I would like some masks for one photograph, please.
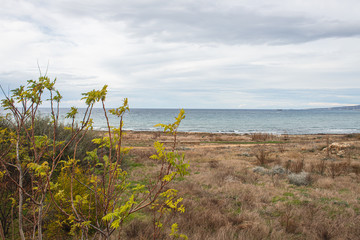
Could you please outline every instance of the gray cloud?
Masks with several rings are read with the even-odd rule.
[[[101,21],[120,22],[126,25],[128,33],[136,37],[149,37],[159,41],[180,42],[234,44],[286,44],[301,43],[326,38],[338,38],[360,36],[360,21],[348,21],[336,18],[317,17],[293,10],[286,12],[263,12],[267,5],[261,5],[257,8],[247,8],[245,3],[242,7],[235,5],[230,7],[219,1],[135,1],[107,1],[103,2],[89,1],[74,2],[64,1],[48,1],[40,3],[52,7],[55,12],[60,11],[64,14],[79,17],[99,19]],[[47,32],[48,27],[43,27]]]
[[[179,13],[158,13],[150,12],[153,14],[145,18],[136,18],[136,16],[132,16],[129,21],[129,27],[131,31],[138,35],[149,36],[166,41],[205,42],[213,42],[227,44],[283,44],[298,43],[317,40],[322,38],[358,36],[360,33],[360,24],[346,23],[338,21],[327,21],[302,17],[298,17],[264,16],[253,12],[249,12],[243,9],[237,9],[224,13],[215,11],[211,12],[204,12],[197,10],[191,10]],[[119,19],[129,20],[127,18],[120,17]]]

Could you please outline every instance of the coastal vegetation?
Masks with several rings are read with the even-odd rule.
[[[124,113],[129,110],[127,100],[120,107],[109,112],[105,107],[107,87],[83,94],[90,115],[94,105],[98,104],[104,109],[104,118],[113,113],[119,118],[119,125],[114,128],[109,125],[107,131],[91,131],[91,117],[86,114],[81,122],[64,126],[56,115],[61,96],[51,86],[52,82],[46,77],[35,82],[44,84],[43,92],[48,91],[53,113],[50,118],[37,118],[37,108],[40,98],[29,98],[37,86],[31,81],[26,88],[13,90],[13,95],[3,100],[3,105],[13,114],[1,119],[1,142],[0,219],[3,239],[21,239],[21,234],[27,239],[191,239],[199,240],[260,239],[360,239],[360,134],[308,135],[279,135],[264,133],[238,134],[196,133],[178,132],[178,127],[185,114],[181,110],[174,123],[157,125],[165,132],[148,132],[124,131],[122,124]],[[67,117],[73,120],[77,110],[73,107]],[[21,99],[26,99],[28,103],[22,104]]]
[[[52,81],[44,75],[37,80],[29,80],[26,86],[20,86],[2,100],[2,106],[7,114],[1,118],[0,139],[1,143],[0,168],[1,198],[0,211],[1,215],[0,238],[5,239],[109,239],[115,235],[117,239],[122,239],[124,234],[123,226],[139,218],[151,218],[152,233],[147,238],[157,239],[168,234],[171,238],[187,239],[186,235],[179,233],[178,225],[168,220],[164,223],[164,218],[171,214],[184,212],[183,198],[178,196],[178,191],[170,187],[175,178],[187,176],[189,166],[184,155],[176,151],[176,136],[181,120],[185,118],[185,112],[181,109],[173,124],[157,124],[172,136],[172,148],[165,148],[161,142],[154,142],[155,152],[149,158],[159,167],[153,176],[146,175],[146,180],[131,178],[131,168],[127,167],[128,155],[131,148],[123,146],[123,119],[125,112],[129,111],[128,100],[124,99],[123,105],[115,109],[107,110],[105,104],[107,89],[106,85],[100,90],[93,90],[83,94],[83,99],[87,107],[80,123],[74,122],[78,111],[73,106],[65,118],[72,119],[72,124],[65,126],[60,123],[59,110],[62,97],[55,87],[56,80]],[[107,131],[102,133],[93,133],[91,114],[96,103],[102,106],[107,125]],[[38,117],[39,108],[46,98],[50,102],[51,110],[50,118],[45,120]],[[108,113],[118,117],[118,126],[109,126]]]
[[[184,205],[188,210],[183,215],[174,217],[181,230],[191,239],[292,239],[360,239],[360,200],[359,196],[360,186],[360,138],[358,134],[316,135],[273,135],[271,140],[277,143],[268,143],[268,137],[264,142],[252,141],[252,134],[188,133],[182,132],[178,133],[179,149],[184,152],[191,165],[190,174],[186,179],[176,179],[175,186],[184,197]],[[142,166],[137,169],[146,168],[150,174],[155,168],[144,161],[151,152],[151,145],[146,143],[155,140],[171,145],[169,136],[156,134],[151,132],[129,132],[125,138],[129,147],[141,140],[144,145],[133,148],[132,159]],[[146,234],[133,225],[134,231],[129,239],[145,239]],[[265,152],[263,164],[257,157],[258,152]],[[140,227],[147,222],[139,219],[137,223]],[[254,144],[240,144],[243,142],[251,142]]]

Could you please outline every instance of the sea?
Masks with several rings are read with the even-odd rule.
[[[278,134],[341,134],[360,133],[360,109],[355,109],[351,110],[345,109],[319,109],[297,110],[260,110],[230,109],[185,109],[186,118],[182,121],[178,130],[186,132],[232,133],[242,134],[255,132]],[[153,126],[159,123],[167,124],[174,122],[175,118],[179,114],[179,109],[142,109],[134,108],[124,115],[124,129],[138,131],[161,131],[161,129]],[[99,130],[105,130],[107,126],[103,111],[102,109],[93,109],[92,115],[94,129]],[[70,124],[70,120],[65,118],[66,114],[70,109],[62,108],[60,111],[60,121],[66,124]],[[109,114],[110,126],[119,127],[119,119],[116,117]],[[51,109],[40,109],[40,113],[44,116],[49,115]],[[79,116],[83,114],[86,109],[79,109]],[[82,119],[79,117],[75,120],[79,123]]]

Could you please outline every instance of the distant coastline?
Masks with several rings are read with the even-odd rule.
[[[360,110],[360,104],[358,105],[341,106],[337,107],[326,107],[304,108],[183,108],[186,110],[235,110],[256,111],[287,111],[289,110],[294,111],[315,110]],[[149,108],[137,107],[133,107],[130,109],[145,110],[178,110],[179,108]],[[39,110],[48,110],[51,108],[49,107],[40,107]],[[59,108],[63,110],[70,109],[70,107],[61,107]],[[94,107],[94,109],[98,109],[102,110],[102,107]],[[4,108],[0,107],[0,111],[4,111]],[[79,109],[85,109],[85,107],[79,107]],[[111,109],[115,107],[107,107],[107,109]]]
[[[241,134],[260,132],[274,134],[343,134],[360,133],[360,105],[348,106],[328,108],[298,109],[238,109],[185,109],[186,116],[178,131],[187,132],[230,133]],[[159,123],[166,123],[171,122],[178,113],[179,109],[148,109],[133,108],[126,115],[124,119],[124,130],[143,131],[161,131],[155,125]],[[102,109],[93,109],[92,116],[94,123],[93,127],[97,130],[103,130],[107,128]],[[70,124],[70,120],[65,118],[68,108],[60,108],[60,120],[66,124]],[[120,123],[116,117],[109,115],[110,126],[116,126]],[[47,116],[51,113],[48,108],[41,108],[39,110],[43,116]],[[75,119],[78,123],[82,120],[80,116],[84,113],[85,109],[79,109],[79,117]]]
[[[313,109],[317,110],[315,109],[319,109],[322,110],[320,109],[333,110],[360,110],[360,105],[356,105],[352,106],[345,106],[337,107],[321,108],[313,108]]]

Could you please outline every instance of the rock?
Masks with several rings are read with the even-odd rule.
[[[331,144],[330,143],[329,147],[325,148],[324,151],[328,151],[332,154],[337,154],[338,156],[338,154],[342,155],[344,154],[346,149],[352,146],[348,143],[339,143],[335,142]]]
[[[346,150],[339,150],[341,151],[337,152],[337,156],[341,157],[344,156],[346,152],[344,151]]]

